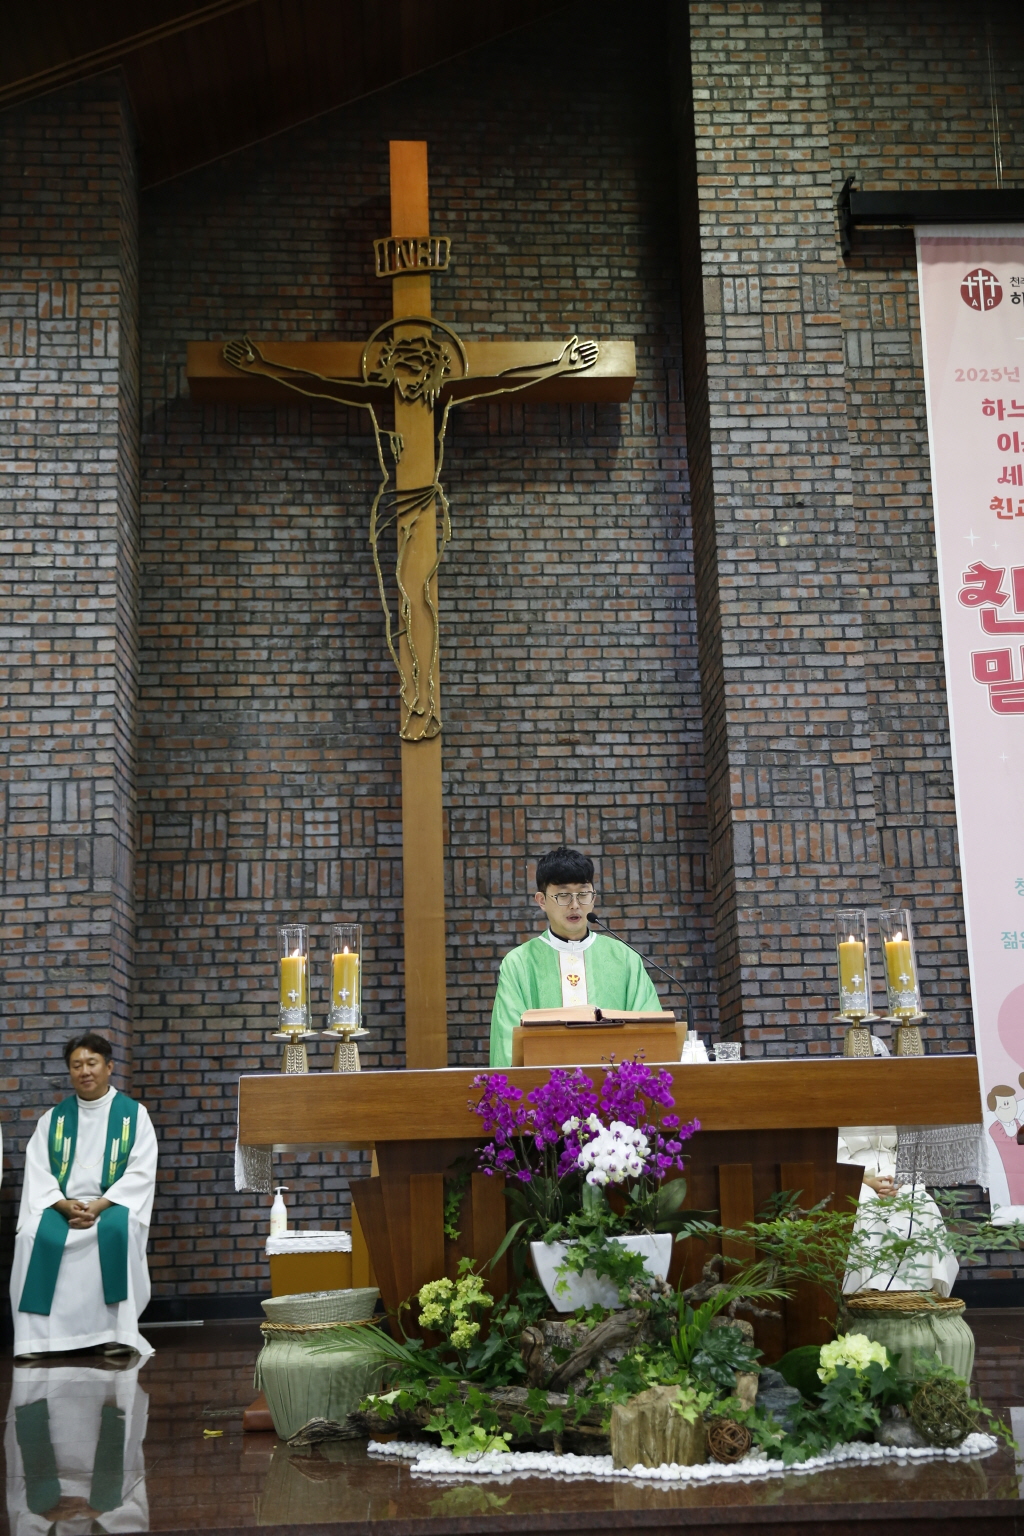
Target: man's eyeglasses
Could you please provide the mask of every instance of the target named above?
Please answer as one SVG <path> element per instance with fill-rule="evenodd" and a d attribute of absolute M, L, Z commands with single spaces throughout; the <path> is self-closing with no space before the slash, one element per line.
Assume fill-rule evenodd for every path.
<path fill-rule="evenodd" d="M 597 894 L 592 890 L 577 893 L 573 892 L 561 892 L 553 895 L 553 899 L 561 908 L 567 908 L 575 904 L 582 908 L 588 908 L 593 905 Z"/>

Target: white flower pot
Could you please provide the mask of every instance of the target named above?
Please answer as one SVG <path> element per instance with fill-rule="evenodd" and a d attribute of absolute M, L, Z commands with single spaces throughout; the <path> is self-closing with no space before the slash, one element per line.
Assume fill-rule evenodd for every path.
<path fill-rule="evenodd" d="M 534 1242 L 530 1246 L 535 1271 L 556 1310 L 565 1313 L 598 1305 L 607 1309 L 619 1309 L 623 1306 L 614 1283 L 606 1277 L 599 1277 L 590 1269 L 580 1275 L 573 1273 L 562 1276 L 560 1289 L 558 1272 L 571 1245 L 559 1242 L 552 1243 Z M 645 1269 L 650 1278 L 667 1278 L 672 1252 L 673 1234 L 641 1234 L 612 1238 L 627 1249 L 643 1256 Z"/>

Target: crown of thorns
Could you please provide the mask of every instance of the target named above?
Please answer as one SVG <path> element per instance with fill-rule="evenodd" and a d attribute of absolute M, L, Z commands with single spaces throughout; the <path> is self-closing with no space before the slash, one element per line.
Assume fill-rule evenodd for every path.
<path fill-rule="evenodd" d="M 392 338 L 382 343 L 376 367 L 369 375 L 370 382 L 387 386 L 395 385 L 403 400 L 422 400 L 432 409 L 451 373 L 452 359 L 449 347 L 425 331 L 414 336 Z"/>

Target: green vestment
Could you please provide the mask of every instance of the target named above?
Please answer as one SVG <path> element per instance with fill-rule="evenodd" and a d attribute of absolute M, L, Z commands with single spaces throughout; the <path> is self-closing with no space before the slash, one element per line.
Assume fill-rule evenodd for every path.
<path fill-rule="evenodd" d="M 525 1010 L 556 1008 L 562 1005 L 562 985 L 558 954 L 548 941 L 539 936 L 511 950 L 502 960 L 491 1020 L 490 1067 L 509 1067 L 512 1059 L 512 1033 Z M 581 954 L 586 976 L 588 1004 L 608 1009 L 659 1010 L 662 1004 L 639 956 L 618 940 L 599 934 Z"/>

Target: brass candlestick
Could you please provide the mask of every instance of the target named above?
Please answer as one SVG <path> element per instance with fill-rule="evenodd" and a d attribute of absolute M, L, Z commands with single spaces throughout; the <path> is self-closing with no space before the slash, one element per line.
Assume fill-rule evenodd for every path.
<path fill-rule="evenodd" d="M 334 924 L 331 929 L 331 948 L 327 978 L 329 1002 L 328 1026 L 323 1032 L 324 1038 L 336 1041 L 332 1070 L 337 1073 L 351 1073 L 361 1071 L 357 1040 L 369 1034 L 362 1026 L 361 994 L 362 960 L 361 948 L 362 928 L 361 924 Z"/>

